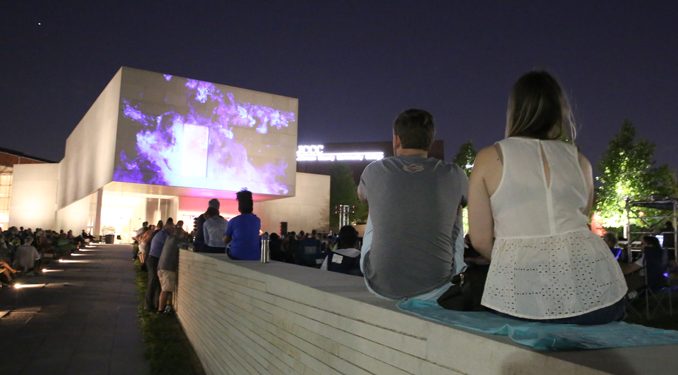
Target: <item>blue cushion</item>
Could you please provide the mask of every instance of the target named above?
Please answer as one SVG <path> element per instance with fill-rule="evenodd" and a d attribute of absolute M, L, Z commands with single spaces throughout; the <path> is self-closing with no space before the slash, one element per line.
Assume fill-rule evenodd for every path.
<path fill-rule="evenodd" d="M 429 320 L 455 327 L 492 335 L 508 336 L 512 341 L 539 351 L 552 351 L 611 348 L 678 344 L 678 331 L 666 330 L 659 329 L 621 322 L 615 322 L 602 325 L 594 325 L 586 326 L 570 324 L 564 324 L 544 323 L 514 319 L 489 312 L 470 312 L 447 310 L 442 308 L 434 301 L 427 301 L 411 299 L 398 302 L 398 308 L 407 312 Z"/>

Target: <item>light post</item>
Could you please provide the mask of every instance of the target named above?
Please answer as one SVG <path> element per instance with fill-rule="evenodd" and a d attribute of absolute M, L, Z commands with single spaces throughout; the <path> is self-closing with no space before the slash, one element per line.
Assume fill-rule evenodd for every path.
<path fill-rule="evenodd" d="M 350 215 L 355 213 L 355 206 L 351 205 L 343 204 L 339 204 L 335 206 L 335 214 L 338 214 L 339 218 L 339 229 L 342 227 L 350 224 Z"/>

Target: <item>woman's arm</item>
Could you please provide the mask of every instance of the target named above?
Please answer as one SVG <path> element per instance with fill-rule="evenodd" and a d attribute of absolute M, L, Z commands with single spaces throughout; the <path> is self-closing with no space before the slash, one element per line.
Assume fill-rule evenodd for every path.
<path fill-rule="evenodd" d="M 586 186 L 588 193 L 588 198 L 587 205 L 583 212 L 586 216 L 590 215 L 593 204 L 594 198 L 594 187 L 592 173 L 592 167 L 589 161 L 583 154 L 579 153 L 579 162 L 583 175 Z"/>
<path fill-rule="evenodd" d="M 491 255 L 494 239 L 494 230 L 493 219 L 490 200 L 491 192 L 493 193 L 501 177 L 501 162 L 500 157 L 495 147 L 491 146 L 483 149 L 478 153 L 474 163 L 473 170 L 470 177 L 468 202 L 469 232 L 472 245 L 481 255 L 487 259 L 491 259 Z M 488 180 L 491 185 L 488 190 Z"/>

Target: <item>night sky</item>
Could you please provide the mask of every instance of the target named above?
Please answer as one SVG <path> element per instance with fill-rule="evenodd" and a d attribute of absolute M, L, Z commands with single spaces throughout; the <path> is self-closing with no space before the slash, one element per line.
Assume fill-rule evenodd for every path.
<path fill-rule="evenodd" d="M 299 144 L 390 140 L 392 119 L 401 111 L 414 106 L 432 111 L 438 124 L 437 137 L 444 140 L 449 161 L 463 142 L 471 139 L 478 149 L 503 137 L 507 96 L 512 84 L 522 73 L 534 68 L 545 68 L 557 76 L 570 96 L 579 128 L 578 144 L 595 164 L 625 119 L 633 121 L 639 136 L 656 144 L 656 162 L 678 168 L 678 22 L 678 2 L 604 1 L 316 1 L 304 0 L 274 1 L 52 1 L 0 0 L 0 146 L 56 161 L 63 157 L 65 140 L 121 65 L 133 67 L 299 98 Z"/>

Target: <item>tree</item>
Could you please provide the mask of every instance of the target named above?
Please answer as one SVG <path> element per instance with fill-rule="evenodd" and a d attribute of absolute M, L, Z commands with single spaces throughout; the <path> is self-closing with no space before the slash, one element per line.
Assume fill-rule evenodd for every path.
<path fill-rule="evenodd" d="M 359 201 L 357 194 L 357 186 L 353 176 L 352 171 L 349 167 L 343 164 L 337 164 L 332 169 L 330 175 L 330 228 L 338 232 L 339 226 L 339 221 L 338 214 L 335 214 L 335 208 L 338 205 L 349 205 L 353 207 L 353 212 L 351 215 L 351 221 L 365 221 L 367 217 L 367 205 Z"/>
<path fill-rule="evenodd" d="M 469 176 L 471 172 L 474 161 L 477 153 L 473 145 L 472 141 L 469 140 L 465 143 L 461 145 L 458 152 L 454 158 L 453 162 L 464 170 L 467 176 Z"/>
<path fill-rule="evenodd" d="M 676 182 L 675 177 L 667 165 L 654 166 L 654 153 L 655 145 L 647 140 L 635 140 L 636 131 L 631 122 L 627 120 L 623 124 L 619 132 L 611 141 L 599 164 L 599 175 L 596 179 L 596 195 L 595 210 L 599 216 L 604 227 L 613 228 L 619 228 L 625 224 L 625 201 L 627 197 L 633 200 L 647 199 L 650 195 L 673 196 L 676 192 Z"/>

